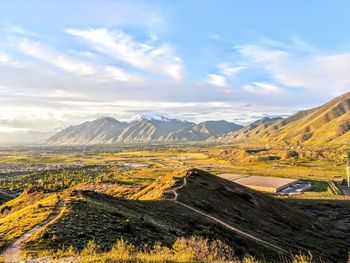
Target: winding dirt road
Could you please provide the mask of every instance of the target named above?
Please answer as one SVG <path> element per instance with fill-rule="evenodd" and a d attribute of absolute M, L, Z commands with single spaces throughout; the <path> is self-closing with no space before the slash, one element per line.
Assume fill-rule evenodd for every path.
<path fill-rule="evenodd" d="M 3 263 L 8 263 L 27 262 L 21 260 L 21 246 L 25 240 L 26 240 L 31 236 L 36 233 L 43 227 L 50 223 L 51 222 L 58 216 L 61 211 L 64 204 L 64 200 L 60 200 L 56 206 L 54 210 L 49 216 L 48 218 L 43 221 L 27 232 L 19 238 L 10 246 L 6 249 L 4 251 L 2 254 L 3 259 Z"/>
<path fill-rule="evenodd" d="M 183 178 L 183 182 L 180 186 L 172 188 L 166 191 L 166 193 L 172 193 L 175 197 L 171 199 L 166 199 L 172 201 L 197 213 L 212 220 L 229 229 L 239 234 L 255 241 L 265 246 L 266 247 L 278 252 L 279 253 L 290 255 L 291 253 L 288 251 L 267 241 L 261 239 L 255 236 L 238 229 L 232 225 L 228 224 L 221 220 L 209 214 L 199 210 L 193 207 L 181 202 L 177 200 L 179 195 L 177 191 L 184 187 L 187 183 L 187 177 L 189 176 L 187 176 Z"/>

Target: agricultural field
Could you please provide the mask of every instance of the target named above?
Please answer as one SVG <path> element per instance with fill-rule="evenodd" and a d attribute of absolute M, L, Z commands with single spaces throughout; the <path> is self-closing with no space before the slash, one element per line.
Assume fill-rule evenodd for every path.
<path fill-rule="evenodd" d="M 179 146 L 155 147 L 149 150 L 129 149 L 119 149 L 93 147 L 89 149 L 58 149 L 42 151 L 38 149 L 34 149 L 18 151 L 10 150 L 8 154 L 3 150 L 0 155 L 5 156 L 0 159 L 0 191 L 17 194 L 25 188 L 37 187 L 51 192 L 66 189 L 79 184 L 97 187 L 108 184 L 120 187 L 129 188 L 136 191 L 149 185 L 161 177 L 191 168 L 198 168 L 215 174 L 226 173 L 242 174 L 262 176 L 271 176 L 305 180 L 312 183 L 312 188 L 307 192 L 298 196 L 298 198 L 308 197 L 323 198 L 340 198 L 333 182 L 341 182 L 346 178 L 344 164 L 341 159 L 336 162 L 331 159 L 320 160 L 309 157 L 286 157 L 285 152 L 270 150 L 253 153 L 249 150 L 227 146 L 189 145 L 191 146 Z M 13 173 L 1 172 L 4 167 L 14 167 Z"/>

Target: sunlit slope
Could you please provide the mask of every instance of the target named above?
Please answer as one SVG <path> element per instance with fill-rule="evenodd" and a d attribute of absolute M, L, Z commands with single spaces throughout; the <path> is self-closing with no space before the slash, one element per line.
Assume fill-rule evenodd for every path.
<path fill-rule="evenodd" d="M 231 135 L 229 139 L 239 141 L 254 140 L 258 142 L 266 143 L 287 144 L 322 145 L 323 144 L 348 144 L 350 141 L 350 93 L 348 92 L 319 107 L 299 112 L 286 119 L 280 120 L 274 120 L 261 124 L 254 128 L 248 126 L 237 133 Z"/>
<path fill-rule="evenodd" d="M 60 196 L 54 193 L 46 194 L 39 192 L 30 193 L 26 191 L 18 197 L 0 205 L 0 251 L 13 242 L 36 225 L 46 219 L 54 209 L 58 202 L 59 202 Z"/>

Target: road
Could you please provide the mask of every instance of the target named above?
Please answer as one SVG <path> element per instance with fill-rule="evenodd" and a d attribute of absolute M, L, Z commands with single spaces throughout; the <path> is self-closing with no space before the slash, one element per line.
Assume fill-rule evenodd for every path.
<path fill-rule="evenodd" d="M 3 251 L 2 255 L 3 259 L 3 263 L 11 263 L 24 262 L 26 261 L 21 261 L 21 246 L 25 240 L 26 240 L 31 236 L 36 233 L 43 227 L 47 225 L 54 220 L 58 216 L 62 209 L 64 204 L 64 200 L 60 200 L 56 206 L 53 212 L 51 213 L 47 219 L 40 223 L 16 240 L 13 244 Z"/>
<path fill-rule="evenodd" d="M 279 253 L 290 255 L 291 253 L 288 251 L 282 248 L 267 241 L 261 239 L 253 235 L 238 229 L 235 227 L 209 214 L 199 210 L 191 206 L 181 202 L 177 200 L 179 196 L 180 195 L 176 192 L 179 190 L 183 188 L 187 183 L 187 177 L 189 176 L 187 176 L 183 178 L 183 182 L 180 186 L 167 190 L 166 193 L 171 193 L 175 196 L 171 199 L 166 199 L 174 202 L 176 202 L 175 203 L 193 211 L 218 223 L 226 228 L 230 229 L 230 230 L 239 234 L 255 241 L 265 246 L 266 247 L 278 252 Z"/>

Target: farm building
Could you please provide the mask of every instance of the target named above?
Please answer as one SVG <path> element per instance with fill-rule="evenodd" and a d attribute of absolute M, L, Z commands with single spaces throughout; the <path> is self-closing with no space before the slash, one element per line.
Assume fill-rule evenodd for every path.
<path fill-rule="evenodd" d="M 231 174 L 219 174 L 218 176 L 225 179 L 229 180 L 247 187 L 257 190 L 267 192 L 276 193 L 286 188 L 291 185 L 296 184 L 299 180 L 295 179 L 283 178 L 276 177 L 256 176 L 249 175 Z"/>

